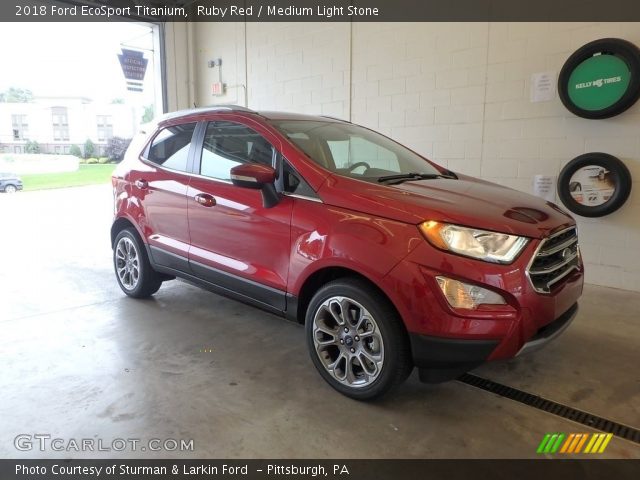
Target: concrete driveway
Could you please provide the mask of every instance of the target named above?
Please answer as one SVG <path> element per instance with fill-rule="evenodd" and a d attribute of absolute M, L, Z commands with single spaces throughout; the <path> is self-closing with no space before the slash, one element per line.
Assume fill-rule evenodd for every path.
<path fill-rule="evenodd" d="M 112 209 L 111 186 L 99 186 L 1 195 L 0 274 L 0 456 L 6 458 L 46 457 L 107 458 L 519 458 L 536 457 L 535 449 L 546 432 L 594 432 L 589 428 L 457 382 L 428 386 L 418 383 L 416 374 L 395 393 L 376 403 L 357 403 L 334 392 L 316 373 L 306 352 L 303 327 L 175 280 L 165 284 L 152 300 L 138 301 L 126 298 L 117 286 L 112 269 L 109 236 Z M 640 294 L 588 286 L 577 319 L 563 336 L 540 352 L 516 360 L 484 366 L 473 373 L 636 427 L 640 427 L 640 321 Z M 134 450 L 95 452 L 17 450 L 13 441 L 19 435 L 45 434 L 64 439 L 102 439 L 106 445 L 119 438 L 192 440 L 193 449 L 187 452 Z M 614 437 L 602 458 L 640 458 L 640 446 Z"/>

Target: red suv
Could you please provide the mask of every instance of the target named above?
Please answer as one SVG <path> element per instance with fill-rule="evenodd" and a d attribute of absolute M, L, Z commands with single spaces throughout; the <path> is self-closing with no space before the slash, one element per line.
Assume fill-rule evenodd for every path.
<path fill-rule="evenodd" d="M 574 220 L 554 204 L 526 194 L 444 169 L 381 134 L 345 121 L 325 117 L 249 110 L 241 107 L 216 107 L 179 112 L 163 117 L 149 133 L 135 139 L 113 177 L 115 217 L 111 232 L 116 278 L 125 294 L 138 298 L 154 295 L 164 281 L 180 277 L 210 290 L 304 324 L 311 359 L 323 378 L 335 389 L 358 400 L 376 397 L 404 381 L 416 365 L 423 381 L 435 382 L 452 379 L 488 360 L 510 358 L 546 343 L 564 330 L 574 317 L 583 286 L 583 269 Z"/>

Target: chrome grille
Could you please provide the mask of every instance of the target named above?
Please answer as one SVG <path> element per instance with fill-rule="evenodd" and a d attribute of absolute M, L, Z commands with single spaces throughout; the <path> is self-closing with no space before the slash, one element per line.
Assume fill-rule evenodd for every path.
<path fill-rule="evenodd" d="M 575 270 L 579 268 L 579 255 L 577 231 L 576 227 L 570 227 L 547 238 L 542 241 L 539 246 L 527 269 L 527 273 L 534 290 L 540 293 L 549 293 L 554 285 L 555 285 Z"/>

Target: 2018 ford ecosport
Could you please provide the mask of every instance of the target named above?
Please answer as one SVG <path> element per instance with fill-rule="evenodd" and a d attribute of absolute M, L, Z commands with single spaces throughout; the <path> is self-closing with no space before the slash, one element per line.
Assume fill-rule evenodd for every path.
<path fill-rule="evenodd" d="M 423 381 L 436 382 L 451 379 L 489 360 L 505 359 L 542 346 L 563 331 L 574 318 L 583 286 L 583 270 L 575 221 L 554 203 L 443 168 L 373 130 L 337 119 L 289 113 L 263 112 L 228 106 L 183 111 L 165 116 L 154 127 L 135 139 L 113 177 L 115 216 L 111 231 L 115 276 L 125 294 L 138 298 L 152 296 L 166 280 L 178 278 L 304 324 L 309 352 L 320 375 L 336 390 L 355 399 L 373 399 L 401 383 L 416 366 Z"/>

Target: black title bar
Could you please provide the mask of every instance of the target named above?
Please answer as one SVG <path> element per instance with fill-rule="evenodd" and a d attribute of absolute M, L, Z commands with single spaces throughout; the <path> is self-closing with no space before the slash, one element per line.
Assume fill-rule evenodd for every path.
<path fill-rule="evenodd" d="M 397 0 L 214 0 L 137 2 L 125 0 L 61 0 L 55 1 L 35 0 L 0 1 L 0 22 L 26 22 L 113 21 L 136 20 L 157 21 L 222 22 L 227 21 L 274 22 L 312 21 L 341 22 L 350 21 L 365 22 L 492 21 L 640 21 L 640 9 L 637 0 Z"/>
<path fill-rule="evenodd" d="M 542 458 L 531 460 L 301 460 L 70 460 L 0 460 L 0 479 L 5 480 L 62 480 L 81 479 L 124 480 L 161 479 L 165 478 L 190 480 L 219 478 L 232 479 L 315 478 L 359 480 L 384 480 L 444 479 L 448 480 L 491 479 L 545 480 L 558 478 L 567 479 L 636 479 L 640 470 L 640 460 L 550 460 Z"/>

